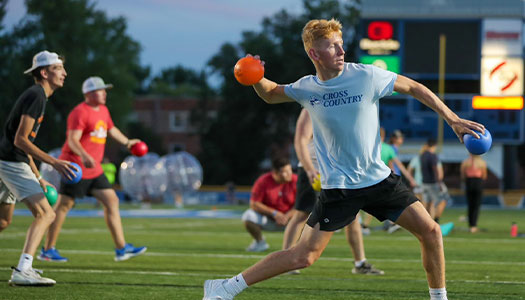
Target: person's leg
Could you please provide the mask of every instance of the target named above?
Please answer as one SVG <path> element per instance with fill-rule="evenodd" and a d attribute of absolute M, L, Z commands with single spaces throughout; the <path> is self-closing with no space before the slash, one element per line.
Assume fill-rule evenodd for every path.
<path fill-rule="evenodd" d="M 251 285 L 289 271 L 305 268 L 311 265 L 319 258 L 334 232 L 320 231 L 318 222 L 315 227 L 305 226 L 301 235 L 299 242 L 291 248 L 272 253 L 257 263 L 236 276 L 229 279 L 206 280 L 204 284 L 204 300 L 221 299 L 228 300 L 232 299 L 246 288 Z"/>
<path fill-rule="evenodd" d="M 370 225 L 373 219 L 373 216 L 371 214 L 365 213 L 364 212 L 365 216 L 365 217 L 363 221 L 363 226 L 364 228 L 368 228 Z"/>
<path fill-rule="evenodd" d="M 358 262 L 365 260 L 365 255 L 363 239 L 361 231 L 361 227 L 358 221 L 358 216 L 354 221 L 345 227 L 345 232 L 347 240 L 351 248 L 355 261 Z"/>
<path fill-rule="evenodd" d="M 241 218 L 246 229 L 250 235 L 254 239 L 250 244 L 245 250 L 251 252 L 259 252 L 266 251 L 269 247 L 268 243 L 267 243 L 262 234 L 262 230 L 284 230 L 284 227 L 278 228 L 274 221 L 266 216 L 259 213 L 252 209 L 247 209 L 243 214 Z"/>
<path fill-rule="evenodd" d="M 14 212 L 15 204 L 7 203 L 0 203 L 0 232 L 4 230 L 11 224 L 13 212 Z"/>
<path fill-rule="evenodd" d="M 431 200 L 432 200 L 430 195 L 429 186 L 424 184 L 422 187 L 422 203 L 426 211 L 430 214 L 432 205 Z"/>
<path fill-rule="evenodd" d="M 439 220 L 439 219 L 442 215 L 446 207 L 448 201 L 442 200 L 437 204 L 436 208 L 435 215 L 433 219 L 435 220 Z"/>
<path fill-rule="evenodd" d="M 354 258 L 354 266 L 352 269 L 352 274 L 379 275 L 383 275 L 384 271 L 376 268 L 371 264 L 367 262 L 364 246 L 363 237 L 361 226 L 359 222 L 359 215 L 357 215 L 355 220 L 351 223 L 345 227 L 345 231 L 346 237 L 352 251 Z"/>
<path fill-rule="evenodd" d="M 27 232 L 26 238 L 23 250 L 23 252 L 33 256 L 45 233 L 48 228 L 53 221 L 55 217 L 55 213 L 45 197 L 44 194 L 37 194 L 28 197 L 22 200 L 30 210 L 35 219 L 30 226 Z"/>
<path fill-rule="evenodd" d="M 475 202 L 476 202 L 475 198 L 475 194 L 472 189 L 467 189 L 466 191 L 466 195 L 468 207 L 468 219 L 469 227 L 471 228 L 476 227 L 474 214 L 475 210 Z"/>
<path fill-rule="evenodd" d="M 244 279 L 248 285 L 252 285 L 256 283 L 270 278 L 288 271 L 305 268 L 313 264 L 321 255 L 334 232 L 320 231 L 318 223 L 314 228 L 307 226 L 304 227 L 301 237 L 296 245 L 289 249 L 272 253 L 251 267 L 242 272 Z"/>
<path fill-rule="evenodd" d="M 283 239 L 283 249 L 287 249 L 293 246 L 298 240 L 300 236 L 306 222 L 309 214 L 303 211 L 297 210 L 290 220 L 286 226 Z"/>
<path fill-rule="evenodd" d="M 55 212 L 56 216 L 54 221 L 49 227 L 44 248 L 46 250 L 48 250 L 55 247 L 59 235 L 64 222 L 68 213 L 74 205 L 74 198 L 63 194 L 59 194 L 57 202 L 55 208 Z"/>
<path fill-rule="evenodd" d="M 248 232 L 252 237 L 254 239 L 258 242 L 259 242 L 263 239 L 262 236 L 262 230 L 261 226 L 254 223 L 250 221 L 245 221 L 244 224 L 245 227 Z"/>
<path fill-rule="evenodd" d="M 430 288 L 445 288 L 445 261 L 442 237 L 440 226 L 432 219 L 419 202 L 414 202 L 402 212 L 396 223 L 409 231 L 419 239 L 421 245 L 423 266 L 427 274 L 427 280 Z"/>
<path fill-rule="evenodd" d="M 119 249 L 123 248 L 126 244 L 124 236 L 122 224 L 119 209 L 119 200 L 114 190 L 112 189 L 95 189 L 91 191 L 91 192 L 94 197 L 103 204 L 104 208 L 104 214 L 106 223 L 110 232 L 116 248 Z"/>
<path fill-rule="evenodd" d="M 480 189 L 475 189 L 471 191 L 472 195 L 472 218 L 470 231 L 475 234 L 478 230 L 477 224 L 482 200 L 482 193 Z"/>

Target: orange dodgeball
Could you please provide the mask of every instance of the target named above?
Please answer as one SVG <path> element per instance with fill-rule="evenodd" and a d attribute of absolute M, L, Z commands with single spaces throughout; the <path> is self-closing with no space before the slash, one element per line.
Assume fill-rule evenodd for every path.
<path fill-rule="evenodd" d="M 236 64 L 234 68 L 234 74 L 237 81 L 243 85 L 247 86 L 254 85 L 262 79 L 264 75 L 264 66 L 262 65 L 260 60 L 255 58 L 251 56 L 246 56 L 248 57 L 241 58 Z"/>

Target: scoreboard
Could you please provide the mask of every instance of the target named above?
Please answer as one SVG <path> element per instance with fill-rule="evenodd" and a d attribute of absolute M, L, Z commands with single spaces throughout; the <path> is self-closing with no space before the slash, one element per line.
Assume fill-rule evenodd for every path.
<path fill-rule="evenodd" d="M 363 19 L 358 27 L 359 50 L 359 62 L 374 65 L 412 78 L 422 83 L 437 94 L 439 74 L 439 35 L 446 35 L 445 92 L 445 104 L 461 117 L 484 124 L 491 132 L 494 142 L 508 144 L 522 144 L 525 140 L 523 101 L 523 69 L 522 38 L 523 20 L 464 19 L 458 20 L 429 19 L 425 20 L 409 19 Z M 415 99 L 408 96 L 396 94 L 380 101 L 380 113 L 381 125 L 389 131 L 400 129 L 408 140 L 424 141 L 430 137 L 437 137 L 438 125 L 438 115 Z M 454 133 L 449 126 L 444 126 L 444 140 L 457 139 Z"/>

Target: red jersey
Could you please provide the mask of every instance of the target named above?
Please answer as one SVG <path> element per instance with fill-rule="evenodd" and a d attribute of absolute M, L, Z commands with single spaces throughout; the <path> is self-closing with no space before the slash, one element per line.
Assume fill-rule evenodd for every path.
<path fill-rule="evenodd" d="M 67 129 L 66 136 L 68 136 L 70 130 L 82 130 L 82 135 L 80 139 L 80 143 L 86 152 L 93 157 L 97 165 L 92 168 L 86 168 L 82 163 L 80 157 L 71 150 L 68 144 L 67 139 L 62 148 L 62 152 L 60 159 L 74 162 L 81 166 L 83 173 L 82 179 L 91 179 L 100 176 L 103 172 L 101 165 L 104 155 L 107 133 L 114 125 L 109 112 L 105 105 L 99 105 L 98 110 L 90 106 L 83 101 L 73 109 L 68 116 L 67 123 Z"/>
<path fill-rule="evenodd" d="M 292 209 L 294 205 L 296 196 L 296 191 L 297 175 L 293 173 L 291 182 L 279 184 L 273 179 L 271 171 L 260 176 L 256 181 L 252 189 L 251 197 L 251 201 L 260 202 L 283 213 L 285 213 Z"/>

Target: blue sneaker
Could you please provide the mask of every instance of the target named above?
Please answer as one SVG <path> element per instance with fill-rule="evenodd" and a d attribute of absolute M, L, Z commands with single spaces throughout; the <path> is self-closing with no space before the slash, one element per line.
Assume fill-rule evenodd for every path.
<path fill-rule="evenodd" d="M 127 243 L 123 248 L 119 249 L 115 249 L 115 253 L 116 253 L 114 260 L 116 261 L 120 261 L 127 260 L 133 257 L 143 254 L 147 249 L 147 247 L 135 247 L 131 244 Z"/>
<path fill-rule="evenodd" d="M 41 251 L 37 258 L 42 261 L 61 262 L 67 262 L 69 258 L 63 257 L 60 255 L 58 250 L 54 247 L 50 248 L 51 249 L 45 250 L 43 246 L 41 250 Z"/>

